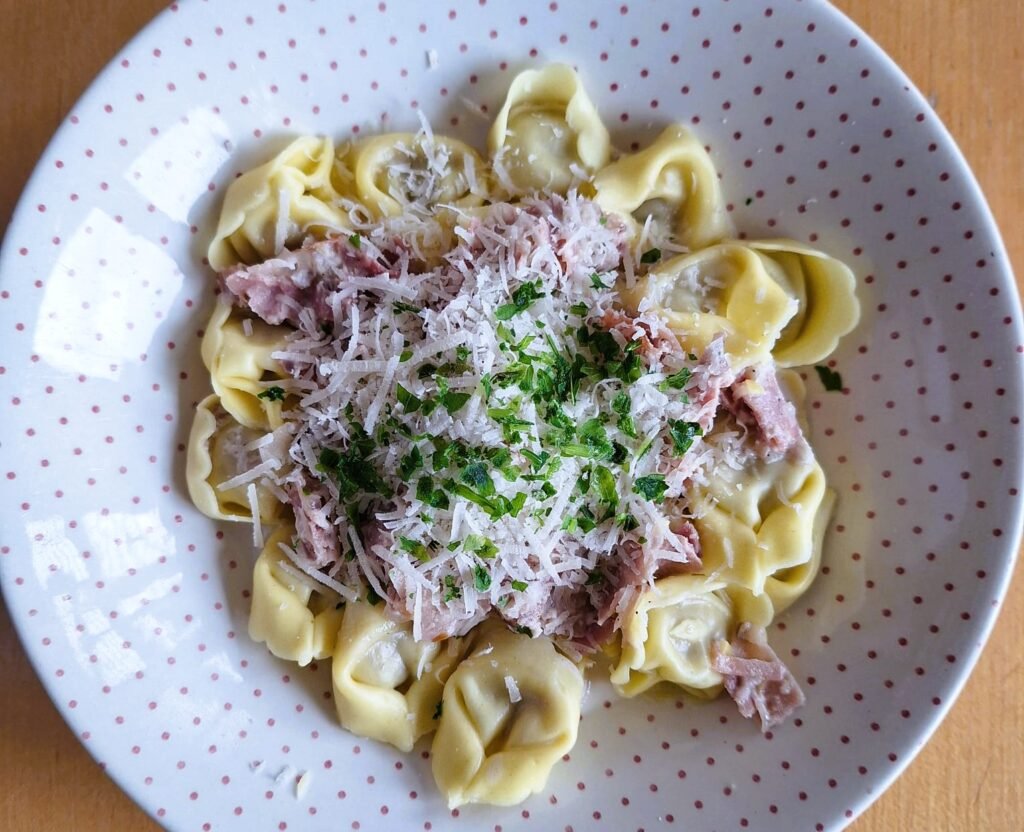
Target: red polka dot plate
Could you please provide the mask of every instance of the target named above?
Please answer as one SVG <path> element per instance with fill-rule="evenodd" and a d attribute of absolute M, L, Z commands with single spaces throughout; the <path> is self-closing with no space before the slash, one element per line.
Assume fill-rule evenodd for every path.
<path fill-rule="evenodd" d="M 1009 579 L 1021 528 L 1021 313 L 1005 251 L 979 189 L 951 139 L 919 92 L 867 37 L 822 0 L 536 1 L 214 3 L 194 0 L 171 7 L 129 44 L 78 103 L 40 160 L 5 238 L 0 291 L 0 431 L 0 558 L 5 596 L 35 667 L 75 733 L 115 779 L 159 822 L 180 830 L 319 829 L 479 830 L 837 829 L 866 807 L 913 757 L 951 704 L 985 641 Z M 737 224 L 751 236 L 790 234 L 848 260 L 859 275 L 864 320 L 833 357 L 848 387 L 836 395 L 809 377 L 815 446 L 840 497 L 817 585 L 781 622 L 773 639 L 807 691 L 808 704 L 794 721 L 764 737 L 726 702 L 702 706 L 669 696 L 623 701 L 595 682 L 571 759 L 556 767 L 545 791 L 518 808 L 448 811 L 436 794 L 424 753 L 406 756 L 343 732 L 335 722 L 328 667 L 297 668 L 278 661 L 245 636 L 252 551 L 246 530 L 221 529 L 191 508 L 183 483 L 184 445 L 193 408 L 209 386 L 197 349 L 213 280 L 200 261 L 222 191 L 235 175 L 301 131 L 346 134 L 414 126 L 421 107 L 435 126 L 478 144 L 514 72 L 555 59 L 576 64 L 620 147 L 649 138 L 669 119 L 689 123 L 711 147 Z M 309 792 L 297 798 L 295 777 L 311 771 Z"/>

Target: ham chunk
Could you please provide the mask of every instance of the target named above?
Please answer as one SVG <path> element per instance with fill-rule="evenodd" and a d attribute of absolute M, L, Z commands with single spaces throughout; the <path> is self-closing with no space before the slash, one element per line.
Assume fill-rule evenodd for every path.
<path fill-rule="evenodd" d="M 745 370 L 723 397 L 724 406 L 748 432 L 758 456 L 767 461 L 775 461 L 782 458 L 791 448 L 802 444 L 803 437 L 794 406 L 784 396 L 773 368 L 769 365 L 763 364 Z"/>
<path fill-rule="evenodd" d="M 756 712 L 760 719 L 763 732 L 781 723 L 806 701 L 804 695 L 792 674 L 767 643 L 765 630 L 745 621 L 740 625 L 732 643 L 720 642 L 712 648 L 712 668 L 723 676 L 725 689 L 737 704 L 740 714 L 751 719 Z"/>
<path fill-rule="evenodd" d="M 336 295 L 348 276 L 374 277 L 388 272 L 387 268 L 350 243 L 347 238 L 335 237 L 322 241 L 308 241 L 300 248 L 253 266 L 234 266 L 221 274 L 222 285 L 238 305 L 250 310 L 269 324 L 278 325 L 286 322 L 299 327 L 299 316 L 303 309 L 310 309 L 318 324 L 334 324 Z"/>
<path fill-rule="evenodd" d="M 339 558 L 339 542 L 337 533 L 324 506 L 328 502 L 326 493 L 322 490 L 322 486 L 307 487 L 306 482 L 290 484 L 288 491 L 295 518 L 296 531 L 304 549 L 315 565 L 319 568 L 335 564 Z"/>

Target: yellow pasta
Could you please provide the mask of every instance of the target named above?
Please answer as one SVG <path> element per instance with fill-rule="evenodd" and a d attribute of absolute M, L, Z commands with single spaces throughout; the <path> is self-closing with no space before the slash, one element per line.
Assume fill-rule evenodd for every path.
<path fill-rule="evenodd" d="M 621 652 L 609 678 L 621 695 L 632 698 L 660 682 L 670 682 L 699 697 L 712 698 L 720 692 L 721 676 L 711 668 L 711 645 L 731 635 L 733 613 L 731 600 L 723 591 L 726 583 L 695 575 L 685 575 L 662 579 L 640 597 L 623 628 Z"/>
<path fill-rule="evenodd" d="M 278 361 L 271 356 L 274 352 L 285 349 L 288 331 L 284 328 L 271 326 L 258 319 L 249 320 L 250 334 L 246 334 L 242 316 L 226 303 L 218 302 L 204 332 L 201 348 L 201 353 L 205 366 L 210 373 L 213 389 L 219 395 L 222 406 L 243 426 L 256 430 L 271 430 L 281 425 L 281 401 L 258 396 L 269 388 L 265 381 L 289 377 Z"/>
<path fill-rule="evenodd" d="M 343 226 L 343 217 L 336 204 L 341 195 L 335 188 L 336 177 L 332 174 L 335 163 L 334 143 L 331 139 L 306 136 L 295 140 L 269 162 L 244 174 L 229 186 L 221 212 L 218 226 L 208 251 L 208 260 L 214 269 L 223 269 L 237 263 L 255 263 L 277 255 L 283 247 L 297 244 L 305 235 Z"/>
<path fill-rule="evenodd" d="M 227 489 L 217 487 L 248 469 L 245 445 L 260 436 L 238 423 L 225 411 L 217 395 L 209 395 L 197 405 L 187 446 L 186 481 L 190 496 L 195 506 L 207 516 L 213 519 L 252 522 L 252 513 L 246 484 Z M 273 522 L 281 512 L 281 504 L 261 486 L 256 485 L 257 502 L 263 522 Z"/>
<path fill-rule="evenodd" d="M 474 639 L 472 654 L 457 667 L 445 686 L 440 724 L 431 749 L 434 779 L 452 809 L 470 802 L 513 806 L 544 787 L 553 765 L 576 743 L 584 679 L 578 667 L 556 651 L 549 638 L 531 638 L 511 632 L 501 621 L 488 621 L 470 636 Z"/>
<path fill-rule="evenodd" d="M 349 603 L 334 649 L 332 675 L 334 696 L 340 722 L 348 730 L 356 734 L 388 743 L 403 751 L 410 751 L 418 738 L 434 730 L 444 685 L 461 655 L 461 639 L 452 639 L 440 644 L 413 640 L 411 623 L 397 623 L 385 616 L 383 607 L 361 602 Z"/>
<path fill-rule="evenodd" d="M 645 298 L 673 330 L 686 350 L 699 355 L 720 333 L 725 335 L 725 350 L 733 361 L 741 366 L 766 360 L 784 328 L 797 312 L 799 302 L 769 274 L 763 258 L 747 246 L 735 243 L 725 243 L 690 254 L 673 258 L 659 265 L 632 287 L 623 287 L 620 291 L 624 305 L 634 313 Z"/>
<path fill-rule="evenodd" d="M 675 233 L 680 243 L 692 249 L 701 248 L 732 235 L 733 227 L 728 217 L 717 173 L 703 145 L 682 125 L 670 125 L 649 146 L 636 153 L 625 155 L 598 171 L 593 181 L 596 202 L 606 211 L 628 216 L 646 209 L 648 214 L 662 206 L 671 214 Z"/>
<path fill-rule="evenodd" d="M 841 261 L 792 240 L 779 239 L 754 242 L 747 244 L 761 256 L 774 281 L 798 301 L 797 311 L 787 324 L 773 348 L 773 358 L 779 366 L 790 367 L 814 364 L 824 359 L 834 351 L 840 339 L 855 327 L 860 317 L 859 303 L 855 293 L 856 282 L 852 270 Z"/>
<path fill-rule="evenodd" d="M 457 140 L 441 136 L 425 139 L 411 133 L 396 133 L 376 136 L 355 142 L 344 156 L 354 175 L 354 186 L 357 198 L 379 217 L 397 217 L 410 210 L 410 206 L 415 203 L 419 209 L 450 205 L 462 208 L 481 205 L 488 192 L 487 182 L 489 174 L 483 161 L 473 148 Z"/>
<path fill-rule="evenodd" d="M 510 86 L 503 106 L 497 115 L 488 134 L 488 147 L 492 156 L 507 175 L 508 182 L 519 192 L 546 190 L 563 193 L 579 178 L 591 175 L 607 164 L 610 156 L 610 142 L 608 132 L 574 70 L 564 64 L 552 64 L 540 70 L 527 70 L 517 75 Z"/>
<path fill-rule="evenodd" d="M 272 654 L 279 658 L 296 662 L 301 666 L 330 656 L 344 614 L 339 602 L 322 597 L 323 587 L 295 569 L 285 571 L 280 564 L 288 559 L 280 550 L 279 543 L 290 544 L 294 534 L 294 526 L 281 526 L 270 536 L 256 562 L 253 573 L 252 604 L 249 622 L 249 634 L 253 641 L 265 644 Z"/>

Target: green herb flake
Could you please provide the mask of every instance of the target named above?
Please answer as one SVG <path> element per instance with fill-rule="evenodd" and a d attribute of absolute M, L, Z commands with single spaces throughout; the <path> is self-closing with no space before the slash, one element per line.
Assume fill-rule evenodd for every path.
<path fill-rule="evenodd" d="M 633 491 L 648 500 L 658 503 L 663 501 L 667 486 L 664 474 L 651 474 L 639 478 L 634 482 Z"/>
<path fill-rule="evenodd" d="M 641 264 L 652 264 L 658 262 L 662 256 L 662 251 L 658 248 L 651 248 L 643 253 L 640 259 Z"/>
<path fill-rule="evenodd" d="M 618 499 L 616 478 L 608 468 L 603 466 L 596 466 L 594 474 L 599 496 L 602 503 L 612 506 L 617 504 Z"/>
<path fill-rule="evenodd" d="M 457 586 L 455 577 L 451 575 L 446 575 L 443 580 L 443 586 L 444 592 L 443 597 L 443 601 L 447 603 L 451 601 L 462 597 L 462 590 Z"/>
<path fill-rule="evenodd" d="M 491 577 L 489 573 L 484 567 L 477 565 L 473 567 L 474 583 L 474 587 L 479 592 L 483 592 L 489 589 L 491 584 Z"/>
<path fill-rule="evenodd" d="M 285 391 L 280 386 L 273 386 L 257 394 L 258 398 L 270 401 L 283 401 L 285 397 Z"/>
<path fill-rule="evenodd" d="M 664 392 L 670 389 L 681 390 L 686 386 L 692 376 L 692 371 L 687 368 L 683 368 L 677 372 L 668 376 L 664 381 L 659 384 L 659 390 Z"/>
<path fill-rule="evenodd" d="M 590 586 L 599 585 L 604 582 L 605 578 L 602 572 L 598 570 L 594 570 L 588 574 L 588 576 L 585 585 Z"/>
<path fill-rule="evenodd" d="M 596 273 L 594 273 L 590 276 L 592 287 L 597 290 L 604 290 L 608 288 L 604 283 L 600 275 Z"/>
<path fill-rule="evenodd" d="M 399 471 L 403 480 L 406 481 L 410 480 L 412 476 L 423 464 L 423 456 L 417 445 L 413 445 L 410 451 L 400 460 Z"/>
<path fill-rule="evenodd" d="M 523 625 L 519 625 L 514 629 L 517 633 L 525 635 L 531 638 L 533 637 L 533 633 L 531 629 Z"/>
<path fill-rule="evenodd" d="M 581 317 L 585 317 L 588 311 L 587 305 L 583 303 L 578 303 L 570 306 L 569 309 L 570 313 Z"/>
<path fill-rule="evenodd" d="M 353 247 L 357 249 L 361 249 L 361 237 L 357 234 L 353 234 L 348 237 L 348 241 Z"/>
<path fill-rule="evenodd" d="M 454 414 L 464 407 L 471 397 L 471 394 L 463 392 L 454 392 L 446 391 L 441 397 L 441 402 L 449 414 Z"/>
<path fill-rule="evenodd" d="M 431 556 L 429 549 L 422 543 L 400 535 L 399 540 L 399 546 L 401 550 L 411 555 L 421 562 L 426 562 L 430 560 Z"/>
<path fill-rule="evenodd" d="M 816 365 L 815 369 L 824 388 L 828 392 L 841 392 L 843 389 L 843 381 L 840 373 L 824 365 Z"/>
<path fill-rule="evenodd" d="M 442 717 L 443 713 L 443 700 L 438 700 L 432 719 L 434 720 L 438 720 Z"/>
<path fill-rule="evenodd" d="M 371 606 L 375 606 L 380 603 L 384 600 L 378 595 L 372 587 L 368 587 L 367 591 L 366 600 Z"/>
<path fill-rule="evenodd" d="M 703 432 L 699 424 L 695 422 L 688 422 L 681 420 L 674 420 L 669 422 L 669 431 L 676 454 L 681 456 L 687 452 L 691 447 L 695 439 L 703 435 Z"/>
<path fill-rule="evenodd" d="M 518 580 L 511 580 L 511 586 L 513 590 L 521 592 L 526 590 L 528 586 L 527 582 Z"/>
<path fill-rule="evenodd" d="M 397 400 L 403 407 L 406 414 L 411 414 L 417 412 L 423 404 L 422 400 L 399 383 L 396 387 Z"/>
<path fill-rule="evenodd" d="M 500 321 L 507 321 L 516 315 L 525 311 L 537 300 L 545 296 L 545 293 L 539 291 L 541 285 L 539 281 L 537 283 L 529 282 L 521 284 L 512 292 L 512 302 L 498 306 L 495 311 L 495 317 Z"/>
<path fill-rule="evenodd" d="M 401 352 L 399 358 L 400 363 L 404 363 L 410 360 L 413 354 L 412 350 L 406 349 Z"/>

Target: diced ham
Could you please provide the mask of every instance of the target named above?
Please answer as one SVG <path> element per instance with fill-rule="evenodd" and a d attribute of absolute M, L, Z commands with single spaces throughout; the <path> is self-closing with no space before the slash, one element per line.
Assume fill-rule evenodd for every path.
<path fill-rule="evenodd" d="M 643 592 L 653 586 L 656 579 L 697 572 L 702 568 L 699 537 L 693 524 L 685 520 L 673 520 L 669 528 L 677 537 L 681 551 L 669 550 L 655 551 L 630 539 L 625 540 L 618 548 L 618 556 L 604 581 L 591 589 L 591 600 L 597 612 L 596 623 L 599 627 L 607 622 L 614 622 L 617 628 Z"/>
<path fill-rule="evenodd" d="M 285 252 L 279 257 L 251 266 L 236 266 L 222 273 L 222 284 L 238 305 L 246 307 L 269 324 L 278 325 L 286 322 L 298 327 L 300 311 L 310 309 L 319 324 L 333 324 L 335 317 L 333 297 L 349 275 L 373 277 L 389 272 L 386 267 L 341 236 L 321 241 L 307 241 L 299 249 Z"/>
<path fill-rule="evenodd" d="M 743 621 L 731 643 L 720 642 L 712 646 L 712 668 L 723 676 L 725 689 L 737 704 L 740 714 L 751 719 L 755 713 L 760 717 L 763 732 L 781 723 L 806 701 L 804 695 L 792 674 L 767 643 L 765 630 Z"/>
<path fill-rule="evenodd" d="M 601 321 L 602 327 L 609 332 L 618 333 L 626 344 L 635 341 L 639 342 L 638 352 L 647 362 L 650 368 L 656 370 L 661 369 L 662 365 L 667 357 L 672 355 L 681 356 L 684 350 L 674 333 L 664 324 L 658 325 L 651 321 L 635 318 L 620 309 L 611 309 L 606 312 Z"/>
<path fill-rule="evenodd" d="M 729 387 L 735 379 L 735 375 L 725 354 L 723 337 L 717 337 L 707 347 L 694 367 L 690 381 L 685 389 L 694 410 L 690 420 L 699 423 L 705 435 L 711 430 L 723 395 L 723 389 Z"/>
<path fill-rule="evenodd" d="M 329 498 L 325 491 L 319 486 L 309 486 L 304 479 L 299 482 L 289 484 L 288 492 L 295 519 L 296 530 L 302 547 L 318 568 L 335 564 L 339 557 L 339 545 L 338 536 L 325 507 Z"/>
<path fill-rule="evenodd" d="M 774 369 L 767 363 L 746 370 L 726 392 L 723 398 L 724 406 L 748 432 L 753 441 L 755 450 L 761 458 L 770 461 L 781 459 L 790 449 L 801 443 L 803 437 L 793 404 L 787 401 L 780 387 Z"/>

